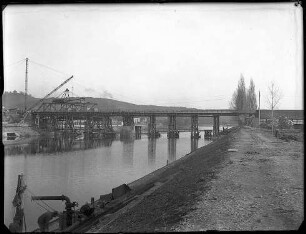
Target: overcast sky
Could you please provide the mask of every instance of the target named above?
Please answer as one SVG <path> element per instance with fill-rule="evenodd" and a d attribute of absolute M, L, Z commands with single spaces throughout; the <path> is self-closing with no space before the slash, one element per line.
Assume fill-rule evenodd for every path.
<path fill-rule="evenodd" d="M 43 97 L 71 75 L 75 78 L 65 86 L 79 96 L 106 97 L 138 104 L 145 104 L 192 107 L 199 108 L 228 108 L 231 97 L 236 88 L 241 74 L 245 77 L 246 85 L 249 86 L 250 78 L 254 80 L 256 92 L 261 91 L 261 108 L 267 108 L 266 96 L 267 87 L 273 79 L 284 95 L 278 109 L 303 109 L 302 40 L 302 8 L 287 4 L 233 4 L 194 4 L 96 5 L 49 5 L 9 6 L 3 11 L 5 90 L 24 91 L 25 67 L 24 58 L 29 58 L 29 72 L 28 87 L 29 93 L 36 97 Z M 64 88 L 55 94 L 60 95 Z"/>

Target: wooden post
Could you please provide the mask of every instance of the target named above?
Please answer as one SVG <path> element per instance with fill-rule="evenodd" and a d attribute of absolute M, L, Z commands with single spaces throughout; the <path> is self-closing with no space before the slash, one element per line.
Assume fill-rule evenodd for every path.
<path fill-rule="evenodd" d="M 216 116 L 213 116 L 213 136 L 217 135 L 216 134 Z"/>
<path fill-rule="evenodd" d="M 219 135 L 219 127 L 220 129 L 219 122 L 219 116 L 216 116 L 216 135 Z"/>

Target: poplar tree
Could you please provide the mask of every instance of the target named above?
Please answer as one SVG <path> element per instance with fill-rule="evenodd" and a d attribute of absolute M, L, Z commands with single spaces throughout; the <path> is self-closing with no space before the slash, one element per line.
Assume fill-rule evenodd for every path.
<path fill-rule="evenodd" d="M 255 90 L 255 85 L 252 79 L 250 81 L 250 85 L 248 90 L 247 93 L 247 110 L 251 112 L 253 112 L 257 110 L 257 102 Z"/>
<path fill-rule="evenodd" d="M 231 108 L 235 110 L 240 111 L 242 112 L 247 110 L 247 106 L 246 91 L 244 78 L 242 74 L 241 75 L 240 80 L 239 80 L 237 89 L 234 93 L 230 104 Z"/>

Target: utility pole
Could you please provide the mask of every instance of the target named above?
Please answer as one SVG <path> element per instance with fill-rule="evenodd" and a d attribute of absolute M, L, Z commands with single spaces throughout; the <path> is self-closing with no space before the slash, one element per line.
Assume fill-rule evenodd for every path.
<path fill-rule="evenodd" d="M 27 99 L 28 85 L 28 58 L 26 58 L 26 65 L 25 80 L 25 113 L 27 109 Z"/>
<path fill-rule="evenodd" d="M 274 128 L 274 114 L 273 116 L 274 112 L 273 114 L 274 110 L 274 101 L 273 103 L 274 99 L 273 101 L 274 97 L 272 97 L 272 108 L 271 112 L 273 113 L 271 113 L 272 119 L 272 134 L 273 136 Z"/>
<path fill-rule="evenodd" d="M 260 127 L 260 121 L 261 123 L 260 114 L 260 90 L 259 93 L 259 129 Z"/>

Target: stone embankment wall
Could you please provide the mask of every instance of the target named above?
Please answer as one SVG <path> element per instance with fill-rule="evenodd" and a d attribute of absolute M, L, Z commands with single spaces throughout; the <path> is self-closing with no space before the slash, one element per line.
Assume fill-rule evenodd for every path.
<path fill-rule="evenodd" d="M 33 138 L 38 137 L 41 135 L 38 131 L 36 131 L 29 126 L 25 125 L 9 124 L 2 126 L 2 136 L 3 142 L 5 145 L 8 144 L 14 144 L 20 142 L 21 140 Z M 16 135 L 16 139 L 14 140 L 9 140 L 8 137 L 10 135 Z"/>
<path fill-rule="evenodd" d="M 14 124 L 16 125 L 11 124 L 9 125 L 4 125 L 2 130 L 3 134 L 8 133 L 13 133 L 13 132 L 20 136 L 21 137 L 39 136 L 39 132 L 36 131 L 29 126 L 25 125 L 20 125 Z"/>

